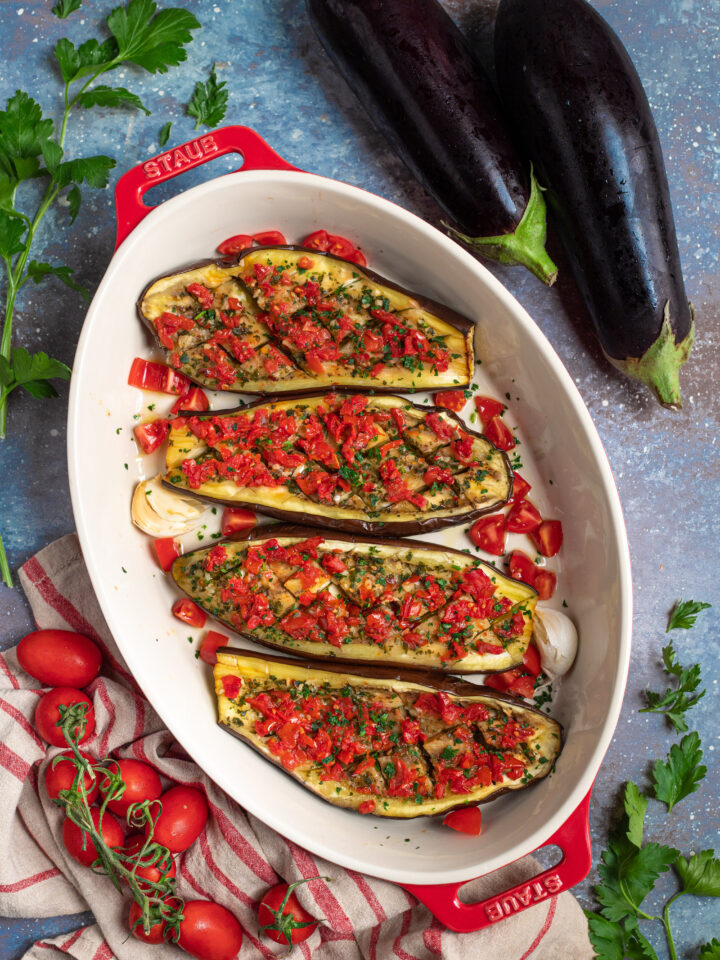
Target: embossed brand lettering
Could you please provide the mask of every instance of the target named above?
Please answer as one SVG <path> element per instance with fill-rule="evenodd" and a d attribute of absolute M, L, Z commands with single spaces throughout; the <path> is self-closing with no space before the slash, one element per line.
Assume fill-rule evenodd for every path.
<path fill-rule="evenodd" d="M 200 138 L 146 162 L 143 166 L 143 170 L 147 179 L 154 179 L 160 177 L 164 171 L 168 173 L 178 171 L 207 155 L 216 152 L 218 148 L 213 135 L 207 135 Z"/>
<path fill-rule="evenodd" d="M 563 882 L 557 874 L 552 874 L 542 879 L 508 891 L 505 895 L 495 900 L 490 901 L 485 904 L 485 911 L 489 921 L 493 923 L 532 904 L 557 893 L 563 888 Z"/>

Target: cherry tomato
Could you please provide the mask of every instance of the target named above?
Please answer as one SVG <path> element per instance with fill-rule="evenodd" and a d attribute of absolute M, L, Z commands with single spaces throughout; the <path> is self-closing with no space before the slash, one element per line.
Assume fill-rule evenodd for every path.
<path fill-rule="evenodd" d="M 190 388 L 188 392 L 178 397 L 171 409 L 171 414 L 176 414 L 181 411 L 206 411 L 209 407 L 209 401 L 207 396 L 201 388 L 195 386 Z"/>
<path fill-rule="evenodd" d="M 91 700 L 80 690 L 69 687 L 61 686 L 53 689 L 44 694 L 37 705 L 34 718 L 36 728 L 41 737 L 49 743 L 56 746 L 67 746 L 67 742 L 57 724 L 60 719 L 59 706 L 64 705 L 69 706 L 76 703 L 84 703 L 88 705 L 85 731 L 80 742 L 84 742 L 94 733 L 95 725 L 95 716 Z M 79 727 L 75 727 L 75 733 L 79 733 Z"/>
<path fill-rule="evenodd" d="M 498 417 L 494 417 L 484 428 L 485 437 L 497 448 L 504 451 L 508 451 L 514 448 L 516 444 L 515 438 L 504 422 Z"/>
<path fill-rule="evenodd" d="M 541 664 L 539 652 L 536 646 L 531 644 L 527 648 L 523 657 L 523 667 L 526 672 L 536 678 L 541 673 Z"/>
<path fill-rule="evenodd" d="M 470 538 L 477 547 L 493 555 L 500 556 L 505 552 L 505 540 L 506 530 L 505 517 L 501 514 L 478 518 L 471 527 L 469 533 Z"/>
<path fill-rule="evenodd" d="M 524 500 L 518 500 L 512 506 L 506 517 L 506 525 L 508 532 L 519 533 L 529 532 L 540 525 L 542 519 L 540 513 L 530 501 Z"/>
<path fill-rule="evenodd" d="M 163 443 L 167 436 L 169 431 L 169 424 L 167 420 L 163 418 L 159 418 L 145 423 L 139 424 L 134 427 L 134 437 L 145 455 L 153 452 Z"/>
<path fill-rule="evenodd" d="M 260 245 L 284 245 L 288 242 L 282 232 L 275 230 L 270 230 L 253 234 L 252 238 L 254 242 Z"/>
<path fill-rule="evenodd" d="M 258 919 L 262 933 L 275 942 L 290 946 L 307 940 L 318 927 L 318 922 L 300 903 L 294 891 L 298 883 L 291 884 L 281 883 L 270 888 L 262 897 L 258 910 Z M 283 903 L 287 895 L 287 901 Z"/>
<path fill-rule="evenodd" d="M 134 871 L 135 876 L 139 881 L 146 880 L 156 884 L 163 878 L 176 878 L 176 866 L 173 857 L 168 858 L 146 866 L 135 866 L 131 860 L 123 861 L 126 868 Z M 133 857 L 140 852 L 147 841 L 143 834 L 137 833 L 127 838 L 122 849 L 128 854 Z M 140 884 L 141 887 L 150 885 Z M 142 859 L 147 860 L 147 855 Z"/>
<path fill-rule="evenodd" d="M 182 395 L 188 392 L 192 385 L 190 380 L 184 375 L 166 365 L 146 360 L 142 358 L 135 358 L 132 363 L 127 384 L 147 391 L 160 392 L 176 395 Z"/>
<path fill-rule="evenodd" d="M 242 508 L 234 508 L 228 507 L 223 512 L 221 524 L 221 532 L 224 537 L 232 537 L 233 534 L 242 532 L 253 528 L 257 522 L 257 518 L 255 513 L 249 510 Z"/>
<path fill-rule="evenodd" d="M 513 490 L 511 498 L 508 501 L 509 504 L 517 502 L 526 499 L 527 495 L 531 489 L 531 485 L 516 471 L 513 472 Z"/>
<path fill-rule="evenodd" d="M 234 960 L 240 950 L 243 940 L 242 928 L 232 913 L 224 907 L 212 901 L 202 900 L 186 900 L 183 909 L 183 918 L 180 922 L 178 945 L 197 960 Z"/>
<path fill-rule="evenodd" d="M 491 674 L 486 677 L 484 681 L 484 685 L 496 690 L 503 692 L 507 689 L 507 683 L 502 673 L 498 673 L 494 674 Z"/>
<path fill-rule="evenodd" d="M 329 249 L 330 237 L 326 230 L 317 230 L 305 237 L 301 242 L 301 246 L 325 252 Z"/>
<path fill-rule="evenodd" d="M 485 396 L 476 396 L 474 400 L 476 408 L 484 429 L 491 420 L 502 415 L 507 408 L 505 404 L 492 398 Z"/>
<path fill-rule="evenodd" d="M 224 256 L 234 256 L 253 245 L 253 236 L 240 234 L 232 236 L 228 238 L 218 245 L 217 249 L 220 254 Z"/>
<path fill-rule="evenodd" d="M 74 756 L 72 750 L 67 750 L 57 755 L 46 768 L 44 779 L 46 792 L 51 799 L 58 799 L 61 790 L 71 790 L 77 773 L 77 769 L 71 758 Z M 86 773 L 83 780 L 88 803 L 92 803 L 96 798 L 98 791 L 98 778 L 93 779 Z M 97 761 L 89 754 L 80 750 L 83 757 L 93 764 Z"/>
<path fill-rule="evenodd" d="M 164 942 L 164 936 L 165 922 L 161 920 L 153 924 L 150 928 L 148 933 L 145 933 L 142 921 L 142 910 L 139 904 L 135 900 L 131 903 L 128 920 L 128 924 L 132 934 L 135 938 L 145 943 L 152 944 L 159 944 Z"/>
<path fill-rule="evenodd" d="M 82 831 L 74 822 L 67 818 L 63 824 L 62 834 L 64 846 L 71 857 L 84 866 L 90 866 L 98 857 L 97 849 L 89 836 Z M 107 846 L 114 849 L 122 847 L 124 839 L 122 828 L 115 818 L 106 811 L 102 818 L 102 827 L 100 827 L 100 810 L 96 807 L 91 807 L 90 812 L 94 826 Z M 83 850 L 83 837 L 87 839 Z"/>
<path fill-rule="evenodd" d="M 353 262 L 362 267 L 367 266 L 367 262 L 366 258 L 360 249 L 355 248 L 354 253 L 346 258 Z"/>
<path fill-rule="evenodd" d="M 175 559 L 180 556 L 182 552 L 180 544 L 175 538 L 169 537 L 153 540 L 153 547 L 160 567 L 166 572 L 170 570 Z"/>
<path fill-rule="evenodd" d="M 327 252 L 333 255 L 346 259 L 353 255 L 356 251 L 355 246 L 347 239 L 341 236 L 330 234 Z"/>
<path fill-rule="evenodd" d="M 443 820 L 443 824 L 457 831 L 474 836 L 480 835 L 482 827 L 481 820 L 481 810 L 476 806 L 474 807 L 463 807 L 452 811 L 445 816 Z"/>
<path fill-rule="evenodd" d="M 124 816 L 133 803 L 160 798 L 162 791 L 162 786 L 160 778 L 156 771 L 148 764 L 138 760 L 131 759 L 110 760 L 114 772 L 119 773 L 125 785 L 125 790 L 121 797 L 111 800 L 108 804 L 108 809 L 117 814 Z M 105 796 L 110 786 L 110 779 L 100 774 L 100 792 Z"/>
<path fill-rule="evenodd" d="M 537 591 L 540 600 L 550 600 L 554 594 L 556 588 L 557 580 L 556 574 L 550 571 L 544 570 L 538 570 L 534 582 L 534 586 Z"/>
<path fill-rule="evenodd" d="M 229 637 L 216 631 L 211 630 L 205 635 L 200 648 L 200 659 L 209 664 L 214 665 L 217 661 L 217 657 L 216 652 L 218 648 L 227 645 Z"/>
<path fill-rule="evenodd" d="M 562 523 L 557 520 L 544 520 L 537 528 L 529 533 L 530 537 L 538 550 L 543 556 L 552 557 L 556 555 L 562 546 L 563 538 Z"/>
<path fill-rule="evenodd" d="M 451 390 L 433 394 L 434 405 L 448 409 L 455 412 L 459 412 L 465 405 L 467 399 L 463 390 Z"/>
<path fill-rule="evenodd" d="M 522 675 L 513 681 L 507 686 L 507 690 L 514 694 L 528 699 L 532 699 L 534 693 L 535 681 L 536 678 L 528 675 Z"/>
<path fill-rule="evenodd" d="M 198 607 L 194 602 L 188 599 L 180 599 L 173 605 L 172 612 L 175 617 L 191 626 L 200 628 L 204 626 L 207 618 L 205 612 Z"/>
<path fill-rule="evenodd" d="M 22 668 L 44 686 L 65 686 L 77 688 L 85 687 L 98 675 L 102 662 L 102 655 L 97 645 L 89 638 L 81 634 L 63 630 L 47 629 L 32 632 L 22 638 L 17 647 L 17 658 Z"/>
<path fill-rule="evenodd" d="M 172 788 L 161 796 L 162 812 L 155 818 L 153 840 L 169 849 L 171 853 L 178 853 L 188 848 L 198 837 L 206 824 L 208 813 L 207 802 L 204 795 L 199 789 L 180 785 Z M 151 828 L 147 825 L 146 834 Z"/>
<path fill-rule="evenodd" d="M 508 564 L 510 576 L 534 587 L 537 574 L 537 566 L 529 556 L 521 551 L 513 551 L 510 556 Z"/>

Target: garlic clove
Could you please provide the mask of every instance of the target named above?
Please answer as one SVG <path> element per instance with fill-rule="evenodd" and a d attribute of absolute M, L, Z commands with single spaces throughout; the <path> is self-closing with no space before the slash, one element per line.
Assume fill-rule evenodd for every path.
<path fill-rule="evenodd" d="M 578 644 L 578 635 L 575 625 L 566 615 L 555 609 L 537 606 L 534 615 L 534 639 L 540 653 L 542 672 L 552 679 L 562 676 L 568 672 L 576 657 Z"/>
<path fill-rule="evenodd" d="M 181 535 L 190 532 L 200 526 L 209 508 L 194 498 L 187 497 L 170 490 L 162 485 L 161 477 L 157 476 L 139 483 L 134 491 L 131 509 L 133 523 L 146 533 L 156 538 Z"/>

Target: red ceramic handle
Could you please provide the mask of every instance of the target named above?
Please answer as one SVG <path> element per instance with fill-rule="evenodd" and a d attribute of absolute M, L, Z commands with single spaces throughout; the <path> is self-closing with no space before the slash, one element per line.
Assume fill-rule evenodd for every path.
<path fill-rule="evenodd" d="M 468 904 L 459 901 L 458 891 L 467 882 L 438 885 L 401 885 L 424 904 L 447 928 L 459 932 L 469 932 L 482 929 L 550 898 L 580 882 L 588 873 L 592 864 L 592 854 L 589 827 L 590 791 L 568 820 L 542 846 L 555 844 L 562 850 L 562 859 L 557 865 L 540 873 L 530 880 L 479 902 Z"/>
<path fill-rule="evenodd" d="M 115 199 L 117 226 L 116 249 L 129 234 L 152 209 L 142 202 L 143 194 L 152 187 L 217 157 L 234 152 L 243 156 L 242 170 L 299 170 L 281 157 L 251 128 L 237 125 L 224 127 L 204 135 L 159 154 L 126 172 L 119 180 L 115 189 Z"/>

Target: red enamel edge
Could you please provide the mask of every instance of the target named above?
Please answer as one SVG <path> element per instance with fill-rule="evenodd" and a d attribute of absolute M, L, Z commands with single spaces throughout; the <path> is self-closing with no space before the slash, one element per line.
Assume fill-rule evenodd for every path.
<path fill-rule="evenodd" d="M 280 170 L 295 171 L 299 169 L 283 159 L 251 128 L 238 125 L 233 125 L 221 128 L 160 153 L 126 172 L 119 180 L 115 189 L 115 201 L 117 226 L 116 249 L 131 232 L 153 208 L 145 205 L 142 200 L 143 195 L 152 187 L 217 157 L 230 153 L 239 153 L 243 158 L 242 170 Z"/>
<path fill-rule="evenodd" d="M 542 846 L 557 845 L 563 854 L 559 863 L 524 882 L 481 901 L 467 904 L 460 901 L 457 893 L 467 882 L 436 885 L 400 885 L 425 905 L 449 929 L 459 932 L 470 932 L 487 927 L 537 904 L 549 900 L 561 892 L 569 889 L 587 876 L 592 864 L 589 818 L 590 791 L 569 818 Z"/>

